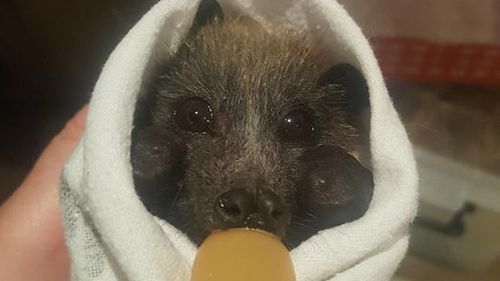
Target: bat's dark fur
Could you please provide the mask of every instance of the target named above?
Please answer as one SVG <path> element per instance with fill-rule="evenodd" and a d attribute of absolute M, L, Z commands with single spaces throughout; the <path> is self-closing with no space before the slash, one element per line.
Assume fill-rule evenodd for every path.
<path fill-rule="evenodd" d="M 256 23 L 243 19 L 225 19 L 218 13 L 210 17 L 199 13 L 195 25 L 176 54 L 163 61 L 156 63 L 137 108 L 131 155 L 137 191 L 150 212 L 165 219 L 184 232 L 196 243 L 200 243 L 209 232 L 216 229 L 241 226 L 260 227 L 281 236 L 292 247 L 319 231 L 360 217 L 365 211 L 371 198 L 373 184 L 371 174 L 353 155 L 359 154 L 364 143 L 359 135 L 369 133 L 359 126 L 359 116 L 367 104 L 366 87 L 360 74 L 350 65 L 339 65 L 326 70 L 318 53 L 309 47 L 305 39 L 292 32 L 269 34 Z M 259 192 L 266 189 L 277 196 L 282 204 L 274 222 L 248 220 L 230 224 L 220 218 L 214 208 L 220 195 L 233 189 L 242 189 Z M 208 132 L 195 133 L 184 130 L 176 121 L 174 113 L 183 102 L 194 97 L 205 101 L 212 107 L 214 119 Z M 285 117 L 296 109 L 311 115 L 314 130 L 312 136 L 300 141 L 287 141 L 280 137 L 280 125 Z"/>

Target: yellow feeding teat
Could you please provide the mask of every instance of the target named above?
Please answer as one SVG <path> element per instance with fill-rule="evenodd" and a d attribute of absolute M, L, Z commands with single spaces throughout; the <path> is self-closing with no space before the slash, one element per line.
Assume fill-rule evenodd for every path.
<path fill-rule="evenodd" d="M 273 235 L 263 231 L 248 229 L 230 229 L 232 230 L 219 231 L 215 232 L 208 236 L 199 249 L 195 259 L 192 272 L 191 281 L 295 281 L 295 274 L 289 252 L 279 239 Z"/>

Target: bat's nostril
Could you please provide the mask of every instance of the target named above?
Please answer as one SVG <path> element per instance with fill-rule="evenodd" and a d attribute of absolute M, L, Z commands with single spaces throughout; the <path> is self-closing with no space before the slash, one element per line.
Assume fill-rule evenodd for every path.
<path fill-rule="evenodd" d="M 240 223 L 242 224 L 247 216 L 249 215 L 253 208 L 254 202 L 254 197 L 251 193 L 244 189 L 234 189 L 224 193 L 220 195 L 216 201 L 215 208 L 216 213 L 223 223 L 229 223 L 232 225 Z"/>
<path fill-rule="evenodd" d="M 219 206 L 222 211 L 227 215 L 231 217 L 237 217 L 241 215 L 242 211 L 241 207 L 234 203 L 223 199 L 219 199 Z"/>
<path fill-rule="evenodd" d="M 269 189 L 261 189 L 259 192 L 258 205 L 259 203 L 259 210 L 265 215 L 266 219 L 270 220 L 281 221 L 285 214 L 285 204 L 280 196 Z"/>

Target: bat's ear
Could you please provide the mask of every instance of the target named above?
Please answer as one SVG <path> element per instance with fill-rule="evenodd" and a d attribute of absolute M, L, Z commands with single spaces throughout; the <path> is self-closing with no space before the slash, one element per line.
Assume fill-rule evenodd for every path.
<path fill-rule="evenodd" d="M 366 81 L 360 71 L 359 71 L 352 65 L 346 63 L 342 63 L 333 66 L 324 73 L 322 75 L 318 83 L 320 87 L 326 87 L 341 92 L 344 107 L 349 123 L 355 127 L 359 128 L 366 117 L 369 117 L 370 107 L 368 86 L 367 86 Z"/>
<path fill-rule="evenodd" d="M 224 18 L 222 10 L 219 4 L 216 0 L 201 0 L 199 7 L 194 19 L 193 24 L 189 33 L 189 37 L 196 35 L 201 28 L 211 23 L 218 22 L 222 21 Z"/>

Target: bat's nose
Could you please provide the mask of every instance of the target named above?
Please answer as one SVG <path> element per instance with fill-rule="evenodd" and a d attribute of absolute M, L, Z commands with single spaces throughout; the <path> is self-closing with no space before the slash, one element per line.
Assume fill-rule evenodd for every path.
<path fill-rule="evenodd" d="M 280 229 L 284 229 L 289 220 L 289 213 L 281 197 L 270 189 L 264 188 L 253 189 L 235 188 L 221 194 L 216 200 L 214 208 L 216 213 L 222 224 L 223 228 L 229 228 L 244 227 L 257 228 L 272 232 L 281 236 Z"/>

